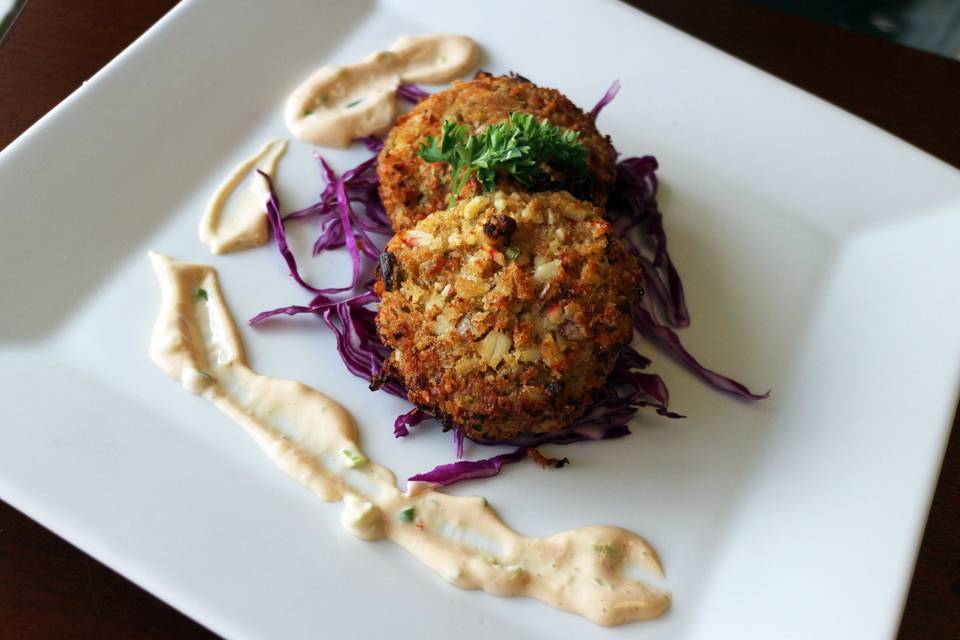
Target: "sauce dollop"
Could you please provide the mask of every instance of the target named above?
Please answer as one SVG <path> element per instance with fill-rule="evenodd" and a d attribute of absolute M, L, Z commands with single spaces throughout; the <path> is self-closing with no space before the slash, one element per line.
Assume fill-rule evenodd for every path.
<path fill-rule="evenodd" d="M 277 139 L 268 142 L 255 154 L 235 168 L 222 182 L 209 201 L 200 223 L 198 232 L 201 241 L 209 246 L 213 253 L 218 255 L 260 246 L 266 243 L 269 237 L 268 221 L 266 215 L 266 204 L 269 198 L 269 189 L 265 179 L 254 171 L 258 169 L 273 178 L 277 164 L 287 148 L 287 140 Z M 237 193 L 240 187 L 249 175 L 248 188 Z"/>
<path fill-rule="evenodd" d="M 480 51 L 475 41 L 463 35 L 431 34 L 400 37 L 390 49 L 378 51 L 357 63 L 343 66 L 324 66 L 316 71 L 291 93 L 286 102 L 284 113 L 285 121 L 292 135 L 311 144 L 329 147 L 347 147 L 356 138 L 384 133 L 392 124 L 399 112 L 395 93 L 400 84 L 417 82 L 431 84 L 445 83 L 460 77 L 478 63 Z"/>
<path fill-rule="evenodd" d="M 347 530 L 365 540 L 391 539 L 414 555 L 445 580 L 457 586 L 507 597 L 528 596 L 604 625 L 618 625 L 635 620 L 659 617 L 670 605 L 670 595 L 626 574 L 638 572 L 660 579 L 664 575 L 654 550 L 638 535 L 614 526 L 593 526 L 562 532 L 546 538 L 526 537 L 509 528 L 483 498 L 450 496 L 419 483 L 406 494 L 398 488 L 393 472 L 366 458 L 359 446 L 357 426 L 351 415 L 335 400 L 302 383 L 261 376 L 248 367 L 237 328 L 221 292 L 215 270 L 211 266 L 181 262 L 156 253 L 150 255 L 163 297 L 150 344 L 150 357 L 159 368 L 191 392 L 207 399 L 247 431 L 274 463 L 300 483 L 327 501 L 345 501 L 341 521 Z"/>

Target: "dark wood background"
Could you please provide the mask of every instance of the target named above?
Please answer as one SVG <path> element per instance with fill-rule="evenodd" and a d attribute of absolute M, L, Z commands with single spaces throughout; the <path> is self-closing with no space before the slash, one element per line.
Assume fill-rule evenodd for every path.
<path fill-rule="evenodd" d="M 737 0 L 633 0 L 632 4 L 697 37 L 840 106 L 952 164 L 960 168 L 960 63 L 774 12 Z M 210 638 L 212 634 L 0 501 L 0 638 L 7 640 L 26 638 Z M 176 0 L 31 0 L 0 49 L 0 149 L 5 146 L 109 61 L 175 4 Z M 960 431 L 955 424 L 923 541 L 900 632 L 901 640 L 960 638 Z"/>

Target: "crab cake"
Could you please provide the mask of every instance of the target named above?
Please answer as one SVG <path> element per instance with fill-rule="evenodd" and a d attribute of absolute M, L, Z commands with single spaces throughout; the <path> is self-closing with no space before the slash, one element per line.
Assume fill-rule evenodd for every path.
<path fill-rule="evenodd" d="M 450 120 L 466 124 L 474 134 L 488 125 L 506 121 L 511 111 L 533 114 L 538 121 L 546 119 L 555 126 L 580 132 L 579 140 L 587 149 L 587 175 L 573 175 L 545 165 L 544 179 L 528 188 L 503 175 L 498 181 L 498 188 L 507 191 L 550 191 L 565 190 L 602 208 L 615 179 L 615 157 L 608 139 L 599 133 L 592 119 L 557 90 L 540 87 L 521 77 L 494 76 L 481 72 L 471 82 L 455 82 L 450 89 L 433 94 L 399 119 L 388 135 L 378 163 L 381 198 L 396 231 L 411 227 L 429 214 L 447 208 L 450 187 L 449 164 L 429 163 L 418 156 L 419 146 L 429 136 L 440 137 L 443 120 Z M 465 199 L 481 192 L 480 186 L 474 176 L 458 194 Z"/>
<path fill-rule="evenodd" d="M 595 206 L 562 192 L 535 194 L 497 192 L 474 197 L 423 219 L 413 228 L 397 233 L 378 260 L 375 289 L 381 300 L 376 322 L 382 341 L 393 350 L 384 367 L 384 379 L 395 379 L 405 384 L 410 401 L 434 414 L 445 426 L 458 428 L 468 436 L 501 440 L 564 429 L 583 413 L 610 372 L 621 348 L 632 338 L 631 309 L 642 291 L 640 270 Z"/>

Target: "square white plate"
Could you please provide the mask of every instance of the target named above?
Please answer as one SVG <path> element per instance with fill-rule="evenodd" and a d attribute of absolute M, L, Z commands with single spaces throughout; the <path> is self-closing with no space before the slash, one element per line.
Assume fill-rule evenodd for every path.
<path fill-rule="evenodd" d="M 224 636 L 243 638 L 322 637 L 547 637 L 693 638 L 881 638 L 894 634 L 955 405 L 960 357 L 960 300 L 954 283 L 960 270 L 960 173 L 860 120 L 616 2 L 474 3 L 187 1 L 1 154 L 0 317 L 0 497 Z M 595 522 L 622 525 L 646 536 L 662 555 L 675 606 L 659 621 L 606 630 L 533 601 L 501 599 L 448 586 L 394 545 L 362 543 L 339 530 L 339 506 L 323 503 L 275 469 L 238 427 L 160 373 L 145 355 L 159 294 L 144 252 L 149 248 L 217 266 L 234 313 L 240 321 L 262 309 L 305 300 L 272 247 L 213 259 L 196 239 L 196 225 L 206 199 L 225 172 L 269 138 L 285 135 L 280 110 L 287 91 L 319 64 L 353 61 L 402 34 L 439 31 L 467 33 L 483 44 L 488 71 L 515 70 L 589 107 L 617 77 L 625 88 L 598 121 L 623 153 L 658 156 L 671 249 L 685 279 L 694 325 L 681 336 L 704 362 L 773 396 L 751 405 L 714 393 L 654 349 L 644 346 L 687 420 L 670 422 L 644 413 L 630 439 L 565 448 L 574 465 L 555 473 L 517 464 L 494 480 L 458 487 L 457 492 L 482 493 L 521 531 L 542 535 Z M 267 375 L 301 380 L 335 395 L 358 417 L 365 449 L 403 476 L 452 459 L 450 438 L 431 428 L 396 442 L 390 424 L 404 403 L 370 392 L 340 366 L 330 334 L 312 319 L 242 330 L 253 366 Z M 280 191 L 286 210 L 310 203 L 321 185 L 307 146 L 295 142 L 279 170 Z M 337 285 L 347 278 L 343 254 L 303 262 L 314 281 Z M 367 152 L 329 153 L 336 168 L 350 167 Z M 303 226 L 296 245 L 302 256 L 312 230 Z"/>

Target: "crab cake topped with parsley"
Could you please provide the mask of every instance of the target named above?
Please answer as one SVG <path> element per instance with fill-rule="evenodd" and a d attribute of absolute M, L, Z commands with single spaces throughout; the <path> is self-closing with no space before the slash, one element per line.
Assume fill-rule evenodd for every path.
<path fill-rule="evenodd" d="M 383 374 L 404 383 L 411 401 L 467 435 L 498 440 L 564 429 L 585 411 L 611 371 L 621 349 L 632 337 L 631 310 L 640 292 L 641 274 L 634 258 L 627 253 L 598 208 L 562 192 L 535 194 L 497 192 L 464 200 L 452 208 L 429 215 L 412 228 L 399 232 L 389 243 L 378 261 L 375 289 L 381 300 L 376 322 L 382 341 L 393 350 Z"/>
<path fill-rule="evenodd" d="M 444 121 L 464 126 L 468 134 L 479 134 L 490 125 L 509 121 L 511 113 L 531 115 L 536 122 L 545 122 L 574 134 L 582 147 L 583 170 L 553 158 L 547 158 L 537 163 L 541 170 L 522 183 L 508 172 L 498 171 L 493 182 L 503 191 L 567 191 L 602 208 L 615 179 L 615 158 L 609 140 L 598 132 L 592 118 L 557 90 L 540 87 L 521 77 L 494 76 L 481 72 L 471 82 L 455 82 L 450 89 L 433 94 L 399 119 L 388 135 L 378 163 L 381 199 L 396 231 L 409 228 L 431 213 L 448 207 L 451 194 L 451 167 L 441 162 L 425 160 L 419 152 L 428 137 L 441 139 Z M 484 190 L 476 175 L 470 177 L 454 196 L 468 198 Z"/>

